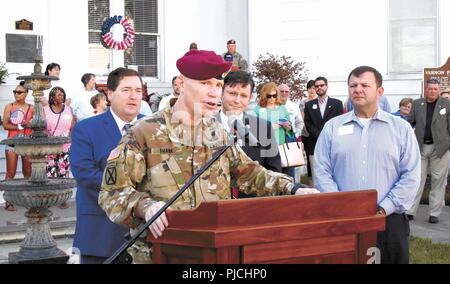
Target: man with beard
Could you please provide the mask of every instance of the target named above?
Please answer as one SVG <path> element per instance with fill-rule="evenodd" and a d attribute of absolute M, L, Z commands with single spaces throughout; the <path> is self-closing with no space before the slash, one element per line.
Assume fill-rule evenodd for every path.
<path fill-rule="evenodd" d="M 329 97 L 327 93 L 328 87 L 328 80 L 324 77 L 317 77 L 314 82 L 315 87 L 318 98 L 307 102 L 305 105 L 305 115 L 304 120 L 305 126 L 309 135 L 310 142 L 312 145 L 314 151 L 317 140 L 326 122 L 335 117 L 343 114 L 343 105 L 340 100 Z M 314 174 L 314 157 L 312 154 L 309 158 L 312 176 Z"/>

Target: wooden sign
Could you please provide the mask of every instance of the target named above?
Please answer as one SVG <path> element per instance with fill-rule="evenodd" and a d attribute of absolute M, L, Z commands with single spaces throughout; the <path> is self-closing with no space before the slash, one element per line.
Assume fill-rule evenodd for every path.
<path fill-rule="evenodd" d="M 23 19 L 15 22 L 16 26 L 16 30 L 33 30 L 33 22 L 31 22 L 25 19 Z"/>
<path fill-rule="evenodd" d="M 449 58 L 445 64 L 441 67 L 435 68 L 424 68 L 424 86 L 428 79 L 435 79 L 439 80 L 440 84 L 440 93 L 446 91 L 450 91 L 450 56 Z"/>

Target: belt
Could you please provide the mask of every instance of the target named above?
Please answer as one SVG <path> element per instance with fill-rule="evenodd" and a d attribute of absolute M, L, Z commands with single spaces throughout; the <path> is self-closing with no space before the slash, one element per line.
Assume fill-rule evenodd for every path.
<path fill-rule="evenodd" d="M 433 144 L 433 140 L 424 140 L 423 144 L 428 145 L 429 145 Z"/>

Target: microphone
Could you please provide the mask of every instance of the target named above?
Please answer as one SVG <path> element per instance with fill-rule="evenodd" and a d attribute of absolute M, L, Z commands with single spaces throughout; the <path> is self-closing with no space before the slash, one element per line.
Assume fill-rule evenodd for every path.
<path fill-rule="evenodd" d="M 231 129 L 234 129 L 235 133 L 237 133 L 238 138 L 243 140 L 244 141 L 248 141 L 250 147 L 251 146 L 255 146 L 260 147 L 260 144 L 257 138 L 250 132 L 249 127 L 246 127 L 238 116 L 234 115 L 230 115 L 228 118 L 228 124 Z"/>

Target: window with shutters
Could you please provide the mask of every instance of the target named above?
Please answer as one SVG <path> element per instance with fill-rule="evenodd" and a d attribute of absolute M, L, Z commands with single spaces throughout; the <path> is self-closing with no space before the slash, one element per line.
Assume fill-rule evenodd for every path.
<path fill-rule="evenodd" d="M 149 77 L 158 77 L 158 44 L 159 40 L 158 13 L 158 0 L 125 0 L 125 16 L 133 21 L 136 34 L 134 45 L 125 51 L 125 66 L 134 66 L 142 76 Z"/>
<path fill-rule="evenodd" d="M 389 71 L 392 73 L 407 73 L 422 72 L 424 67 L 436 66 L 438 60 L 437 37 L 438 33 L 437 20 L 437 0 L 390 0 L 389 3 L 390 36 L 389 41 Z"/>
<path fill-rule="evenodd" d="M 109 70 L 110 56 L 110 51 L 103 46 L 101 42 L 101 30 L 104 20 L 110 16 L 110 5 L 109 0 L 88 0 L 88 21 L 89 53 L 89 63 L 88 65 L 90 69 L 98 74 L 107 74 Z"/>
<path fill-rule="evenodd" d="M 159 76 L 158 61 L 158 53 L 160 37 L 158 23 L 158 0 L 124 0 L 124 9 L 123 14 L 133 25 L 136 33 L 133 46 L 124 51 L 124 66 L 138 70 L 141 76 L 157 78 Z M 111 56 L 110 50 L 103 47 L 100 39 L 101 33 L 101 28 L 104 20 L 110 17 L 110 6 L 114 0 L 88 0 L 89 18 L 89 67 L 99 74 L 105 74 L 109 72 L 109 65 Z"/>

